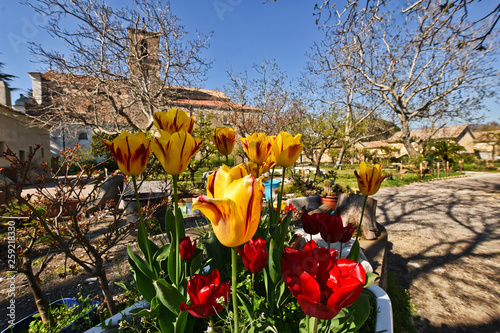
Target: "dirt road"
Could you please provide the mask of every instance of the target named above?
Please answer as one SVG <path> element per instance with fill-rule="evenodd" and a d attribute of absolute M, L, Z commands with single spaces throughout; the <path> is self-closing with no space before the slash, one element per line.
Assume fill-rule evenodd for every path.
<path fill-rule="evenodd" d="M 389 270 L 396 274 L 404 288 L 409 289 L 412 301 L 417 307 L 419 317 L 414 324 L 422 332 L 500 332 L 500 174 L 474 173 L 471 177 L 445 180 L 393 188 L 383 188 L 373 197 L 378 200 L 377 220 L 387 228 L 391 253 L 389 257 Z"/>

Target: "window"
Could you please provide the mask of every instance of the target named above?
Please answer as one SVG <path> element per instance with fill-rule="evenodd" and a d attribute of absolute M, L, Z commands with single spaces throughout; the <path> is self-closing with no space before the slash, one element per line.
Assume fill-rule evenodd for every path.
<path fill-rule="evenodd" d="M 147 56 L 148 54 L 148 48 L 147 41 L 143 39 L 139 42 L 139 50 L 138 54 L 139 58 L 142 58 Z"/>
<path fill-rule="evenodd" d="M 1 141 L 0 142 L 0 157 L 2 157 L 1 154 L 5 152 L 5 142 Z"/>
<path fill-rule="evenodd" d="M 41 156 L 43 159 L 44 155 L 44 148 L 41 148 Z"/>
<path fill-rule="evenodd" d="M 24 150 L 20 150 L 19 153 L 19 157 L 20 161 L 25 161 L 26 159 L 25 155 L 25 151 Z"/>
<path fill-rule="evenodd" d="M 29 146 L 29 154 L 32 155 L 33 153 L 33 147 L 31 146 Z"/>
<path fill-rule="evenodd" d="M 88 134 L 85 132 L 81 132 L 79 135 L 78 139 L 79 141 L 83 141 L 88 140 Z"/>

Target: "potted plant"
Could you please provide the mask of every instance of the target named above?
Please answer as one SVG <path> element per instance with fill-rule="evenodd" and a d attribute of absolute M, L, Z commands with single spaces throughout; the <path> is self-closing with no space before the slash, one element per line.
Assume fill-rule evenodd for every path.
<path fill-rule="evenodd" d="M 340 184 L 336 184 L 332 186 L 332 181 L 328 179 L 326 179 L 323 183 L 323 191 L 322 191 L 320 196 L 321 204 L 323 205 L 325 204 L 329 206 L 334 210 L 335 210 L 337 204 L 338 198 L 340 194 L 345 192 L 345 188 L 341 185 Z"/>

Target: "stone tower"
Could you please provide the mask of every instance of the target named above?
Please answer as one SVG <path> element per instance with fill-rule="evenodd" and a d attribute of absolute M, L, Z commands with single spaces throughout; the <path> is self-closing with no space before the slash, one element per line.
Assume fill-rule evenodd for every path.
<path fill-rule="evenodd" d="M 130 71 L 130 75 L 129 79 L 134 80 L 142 80 L 147 79 L 151 84 L 160 79 L 159 43 L 159 37 L 158 33 L 147 31 L 144 29 L 127 28 L 129 40 L 129 52 L 128 63 Z"/>

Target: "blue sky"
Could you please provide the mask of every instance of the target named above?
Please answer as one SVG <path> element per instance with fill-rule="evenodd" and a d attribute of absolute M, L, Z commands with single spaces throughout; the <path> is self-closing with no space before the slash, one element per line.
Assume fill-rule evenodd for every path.
<path fill-rule="evenodd" d="M 200 83 L 203 88 L 222 90 L 227 83 L 226 69 L 231 67 L 234 72 L 240 72 L 265 59 L 275 59 L 281 70 L 285 71 L 290 78 L 299 79 L 307 59 L 306 55 L 314 41 L 321 41 L 322 35 L 314 21 L 313 12 L 315 0 L 286 0 L 270 1 L 264 4 L 262 0 L 172 0 L 171 5 L 174 13 L 181 19 L 181 23 L 191 32 L 198 30 L 203 33 L 214 32 L 209 49 L 204 52 L 204 57 L 215 60 L 205 82 Z M 58 45 L 39 25 L 44 23 L 44 18 L 36 13 L 30 8 L 19 4 L 18 0 L 2 0 L 0 6 L 0 62 L 6 64 L 2 71 L 18 76 L 10 85 L 20 89 L 12 93 L 13 102 L 21 94 L 31 87 L 31 80 L 27 74 L 31 71 L 46 71 L 45 65 L 35 63 L 28 50 L 28 41 L 37 41 L 56 49 Z M 500 121 L 500 105 L 491 100 L 488 104 L 491 111 L 486 119 Z M 108 3 L 117 5 L 127 1 L 111 0 Z"/>

